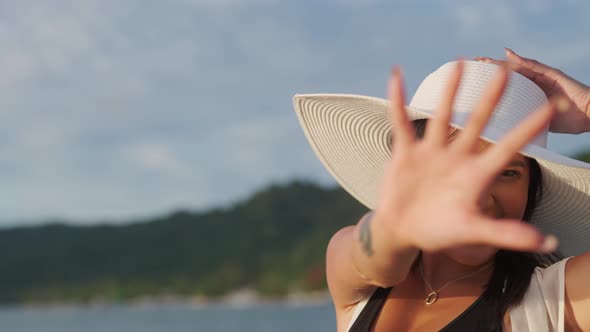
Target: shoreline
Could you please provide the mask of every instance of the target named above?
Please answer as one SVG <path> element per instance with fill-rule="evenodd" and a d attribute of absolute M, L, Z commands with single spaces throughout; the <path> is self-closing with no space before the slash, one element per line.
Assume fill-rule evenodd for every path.
<path fill-rule="evenodd" d="M 254 308 L 264 306 L 271 306 L 304 307 L 332 304 L 328 291 L 304 292 L 293 292 L 281 297 L 269 297 L 261 295 L 253 289 L 244 288 L 246 289 L 237 290 L 219 298 L 210 298 L 203 296 L 179 296 L 173 295 L 151 296 L 145 296 L 125 301 L 115 301 L 98 298 L 88 301 L 67 301 L 45 302 L 27 302 L 3 305 L 0 305 L 0 311 L 18 309 L 45 310 L 76 309 L 83 308 L 88 309 L 120 307 L 125 307 L 143 309 L 178 306 L 194 309 L 208 309 L 212 308 L 243 309 Z"/>

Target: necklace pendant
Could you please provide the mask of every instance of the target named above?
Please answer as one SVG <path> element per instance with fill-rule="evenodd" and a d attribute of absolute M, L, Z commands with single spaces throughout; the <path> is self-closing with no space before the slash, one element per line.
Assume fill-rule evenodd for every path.
<path fill-rule="evenodd" d="M 438 297 L 438 293 L 434 291 L 430 292 L 432 293 L 429 293 L 426 299 L 426 303 L 427 305 L 431 305 L 435 303 L 437 301 Z"/>

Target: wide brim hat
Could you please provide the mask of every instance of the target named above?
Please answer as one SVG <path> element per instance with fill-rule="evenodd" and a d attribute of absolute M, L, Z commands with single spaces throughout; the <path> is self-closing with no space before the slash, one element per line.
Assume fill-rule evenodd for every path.
<path fill-rule="evenodd" d="M 325 168 L 345 190 L 369 209 L 375 208 L 385 168 L 390 158 L 391 131 L 395 129 L 390 120 L 389 101 L 367 96 L 343 94 L 301 94 L 294 97 L 294 107 L 301 126 L 309 143 Z M 590 251 L 590 164 L 561 155 L 546 148 L 548 128 L 521 150 L 522 154 L 538 161 L 541 168 L 543 184 L 543 192 L 530 221 L 543 232 L 557 235 L 560 241 L 559 250 L 568 257 Z M 514 71 L 510 76 L 505 92 L 480 138 L 493 143 L 498 142 L 505 134 L 547 101 L 545 94 L 536 84 Z M 464 71 L 454 104 L 451 126 L 462 129 L 468 115 L 499 68 L 497 65 L 475 61 L 465 61 Z M 458 62 L 450 62 L 442 66 L 424 79 L 406 109 L 410 120 L 426 119 L 431 118 Z"/>

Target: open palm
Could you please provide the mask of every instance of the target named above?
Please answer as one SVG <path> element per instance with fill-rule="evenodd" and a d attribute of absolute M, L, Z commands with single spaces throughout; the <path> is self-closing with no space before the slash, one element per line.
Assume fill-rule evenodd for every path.
<path fill-rule="evenodd" d="M 460 63 L 453 74 L 444 97 L 427 127 L 424 139 L 416 140 L 415 132 L 406 112 L 401 72 L 396 69 L 390 81 L 389 93 L 394 131 L 394 141 L 391 160 L 386 171 L 375 213 L 381 216 L 376 220 L 382 220 L 398 234 L 418 248 L 432 251 L 465 245 L 489 245 L 506 249 L 534 251 L 552 251 L 557 245 L 555 237 L 546 237 L 533 226 L 518 220 L 497 220 L 483 214 L 477 200 L 512 157 L 545 127 L 553 115 L 554 107 L 548 104 L 531 116 L 494 146 L 481 153 L 476 152 L 480 135 L 502 95 L 509 75 L 507 68 L 501 69 L 493 80 L 470 116 L 467 124 L 455 141 L 449 142 L 449 124 L 454 98 L 457 92 L 464 65 Z"/>

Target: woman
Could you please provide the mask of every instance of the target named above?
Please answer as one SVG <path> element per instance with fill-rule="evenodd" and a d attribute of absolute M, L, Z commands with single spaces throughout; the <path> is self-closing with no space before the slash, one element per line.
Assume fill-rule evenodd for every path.
<path fill-rule="evenodd" d="M 375 98 L 345 95 L 303 95 L 295 97 L 295 107 L 306 136 L 323 164 L 348 192 L 372 210 L 355 225 L 344 228 L 333 236 L 327 249 L 327 278 L 336 311 L 338 331 L 582 331 L 590 328 L 590 258 L 590 166 L 545 150 L 548 123 L 551 131 L 575 133 L 590 131 L 590 89 L 559 71 L 507 50 L 507 62 L 480 57 L 477 62 L 455 62 L 444 65 L 424 80 L 409 106 L 405 106 L 401 71 L 394 70 L 389 89 L 389 103 Z M 559 244 L 555 235 L 562 241 L 559 249 L 571 258 L 561 259 L 555 253 Z"/>

